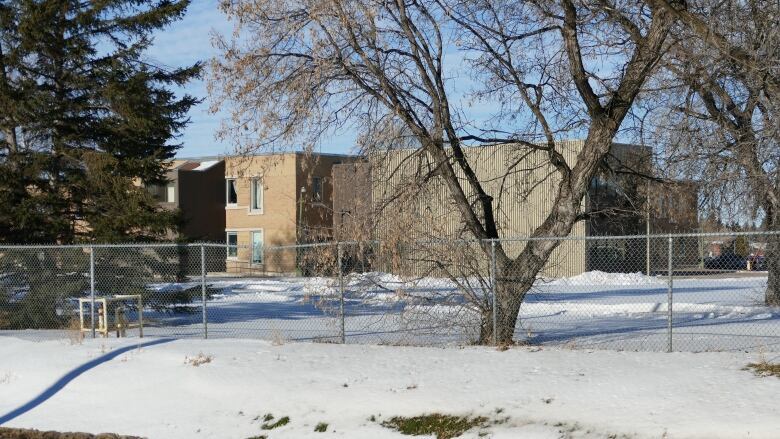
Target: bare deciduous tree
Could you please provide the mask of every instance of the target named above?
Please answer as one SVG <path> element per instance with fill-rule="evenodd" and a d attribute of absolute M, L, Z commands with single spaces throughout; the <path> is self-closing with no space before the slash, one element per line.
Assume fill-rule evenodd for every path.
<path fill-rule="evenodd" d="M 667 0 L 649 0 L 651 4 L 658 8 L 664 8 L 707 46 L 717 51 L 720 57 L 725 57 L 729 63 L 738 66 L 743 75 L 762 87 L 768 95 L 777 96 L 780 92 L 780 73 L 777 69 L 778 59 L 771 56 L 776 45 L 779 20 L 777 16 L 777 2 L 761 0 L 753 0 L 746 2 L 727 1 L 723 2 L 708 1 L 678 2 Z M 753 33 L 752 37 L 745 39 L 747 33 Z M 742 29 L 741 25 L 745 25 L 750 29 Z"/>
<path fill-rule="evenodd" d="M 780 7 L 776 2 L 758 1 L 746 2 L 705 0 L 688 4 L 686 9 L 674 11 L 681 23 L 680 44 L 675 44 L 664 64 L 669 75 L 665 81 L 673 86 L 662 88 L 665 108 L 675 110 L 662 129 L 678 147 L 675 156 L 709 186 L 705 190 L 733 196 L 726 203 L 739 204 L 745 220 L 751 204 L 759 209 L 769 230 L 780 230 L 780 186 L 778 170 L 780 163 L 780 127 L 778 119 L 777 82 L 780 63 L 780 31 L 777 20 Z M 768 285 L 764 301 L 769 305 L 780 305 L 780 243 L 777 238 L 769 236 L 767 252 Z M 716 210 L 724 210 L 722 203 L 716 203 Z"/>
<path fill-rule="evenodd" d="M 453 207 L 463 219 L 464 230 L 479 241 L 485 255 L 493 251 L 490 240 L 501 238 L 495 214 L 495 197 L 489 193 L 465 150 L 471 145 L 504 143 L 543 153 L 553 170 L 554 187 L 553 202 L 532 234 L 534 238 L 567 236 L 582 217 L 582 200 L 593 177 L 603 165 L 614 139 L 640 91 L 662 56 L 673 17 L 663 8 L 655 9 L 642 2 L 560 0 L 551 2 L 494 0 L 472 1 L 442 0 L 222 0 L 222 8 L 238 26 L 233 39 L 216 39 L 223 56 L 213 62 L 211 88 L 215 107 L 228 106 L 232 113 L 223 133 L 247 150 L 277 150 L 288 145 L 313 145 L 325 135 L 347 127 L 359 130 L 362 152 L 375 158 L 404 146 L 427 163 L 400 191 L 414 191 L 435 180 L 445 187 Z M 501 343 L 511 343 L 521 303 L 560 241 L 539 239 L 530 241 L 512 258 L 500 242 L 496 244 L 498 321 L 496 339 Z M 474 87 L 470 94 L 496 110 L 486 123 L 471 119 L 455 87 L 460 62 L 469 65 Z M 584 145 L 572 161 L 563 154 L 560 138 L 584 137 Z M 493 337 L 491 309 L 483 306 L 479 341 L 488 343 Z M 524 172 L 508 165 L 506 173 Z"/>

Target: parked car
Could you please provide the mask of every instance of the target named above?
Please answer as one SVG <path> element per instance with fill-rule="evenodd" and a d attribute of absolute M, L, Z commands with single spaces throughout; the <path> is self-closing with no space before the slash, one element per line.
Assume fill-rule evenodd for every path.
<path fill-rule="evenodd" d="M 736 254 L 732 253 L 724 253 L 719 256 L 711 258 L 705 260 L 705 268 L 711 269 L 728 270 L 745 270 L 747 266 L 747 259 Z"/>

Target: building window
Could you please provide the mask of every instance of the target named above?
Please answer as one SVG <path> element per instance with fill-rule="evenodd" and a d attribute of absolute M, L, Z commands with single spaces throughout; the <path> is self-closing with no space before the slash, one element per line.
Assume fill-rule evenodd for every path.
<path fill-rule="evenodd" d="M 237 232 L 227 232 L 226 236 L 227 250 L 227 258 L 238 258 L 238 236 Z"/>
<path fill-rule="evenodd" d="M 263 231 L 255 231 L 251 233 L 252 243 L 252 251 L 251 264 L 263 264 Z"/>
<path fill-rule="evenodd" d="M 159 186 L 152 184 L 148 184 L 144 187 L 146 187 L 147 194 L 148 193 L 157 201 L 159 201 Z"/>
<path fill-rule="evenodd" d="M 258 178 L 251 179 L 251 199 L 250 210 L 257 212 L 262 212 L 263 208 L 263 187 L 262 180 Z"/>
<path fill-rule="evenodd" d="M 147 184 L 146 187 L 147 192 L 153 197 L 155 201 L 162 202 L 166 202 L 166 194 L 165 189 L 163 186 L 156 184 Z"/>
<path fill-rule="evenodd" d="M 323 194 L 322 179 L 321 177 L 312 177 L 312 200 L 315 202 L 321 202 L 323 198 Z"/>
<path fill-rule="evenodd" d="M 176 193 L 175 183 L 169 183 L 166 188 L 166 202 L 170 203 L 174 203 L 175 201 L 175 191 Z"/>
<path fill-rule="evenodd" d="M 237 205 L 238 201 L 236 187 L 236 179 L 231 178 L 226 180 L 226 205 Z"/>

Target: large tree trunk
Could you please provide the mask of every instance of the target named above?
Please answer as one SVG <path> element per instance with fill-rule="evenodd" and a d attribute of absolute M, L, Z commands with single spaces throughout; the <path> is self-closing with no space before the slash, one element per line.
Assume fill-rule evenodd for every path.
<path fill-rule="evenodd" d="M 519 311 L 526 295 L 532 286 L 534 281 L 528 281 L 527 273 L 518 273 L 516 281 L 512 273 L 507 273 L 502 276 L 501 282 L 497 282 L 498 299 L 497 320 L 497 340 L 499 344 L 509 344 L 513 342 L 514 334 L 519 318 Z M 531 278 L 535 280 L 535 272 Z"/>
<path fill-rule="evenodd" d="M 765 257 L 766 259 L 768 274 L 767 287 L 765 293 L 765 304 L 769 306 L 780 306 L 780 238 L 776 235 L 769 235 L 767 238 L 767 244 Z"/>
<path fill-rule="evenodd" d="M 548 240 L 528 240 L 524 249 L 514 260 L 506 256 L 502 246 L 496 246 L 501 249 L 496 256 L 495 290 L 496 300 L 496 338 L 493 337 L 493 313 L 483 313 L 480 344 L 490 344 L 494 342 L 499 345 L 510 345 L 514 343 L 514 334 L 518 322 L 520 308 L 528 292 L 536 280 L 537 275 L 543 268 L 553 250 L 559 245 L 560 241 L 555 239 Z M 579 205 L 582 198 L 568 189 L 569 185 L 563 184 L 558 194 L 556 206 L 548 217 L 544 224 L 537 229 L 534 235 L 547 237 L 564 236 L 568 235 L 576 221 Z"/>
<path fill-rule="evenodd" d="M 499 241 L 496 247 L 496 266 L 497 331 L 496 343 L 501 344 L 512 344 L 521 304 L 536 280 L 537 275 L 544 267 L 553 251 L 557 248 L 561 241 L 556 238 L 568 236 L 580 217 L 583 198 L 600 162 L 609 152 L 614 135 L 621 122 L 610 120 L 606 122 L 594 122 L 579 154 L 576 166 L 568 173 L 563 176 L 550 212 L 545 220 L 533 233 L 533 239 L 529 240 L 520 254 L 514 260 L 508 257 Z M 482 321 L 483 335 L 488 322 Z M 481 343 L 489 343 L 491 339 L 482 339 Z"/>
<path fill-rule="evenodd" d="M 497 264 L 496 275 L 496 318 L 497 322 L 496 329 L 497 334 L 496 341 L 498 345 L 508 345 L 513 343 L 515 330 L 518 323 L 520 308 L 535 281 L 538 274 L 543 268 L 553 250 L 560 244 L 559 240 L 552 239 L 539 241 L 528 241 L 525 250 L 514 260 L 506 260 Z M 563 221 L 569 224 L 569 232 L 575 221 Z M 484 340 L 483 343 L 492 341 Z"/>
<path fill-rule="evenodd" d="M 496 333 L 495 342 L 499 345 L 508 345 L 513 343 L 514 334 L 518 319 L 520 308 L 526 295 L 533 283 L 521 282 L 509 273 L 505 274 L 502 270 L 497 270 L 496 283 L 496 312 L 495 321 Z M 479 343 L 485 345 L 494 343 L 494 319 L 492 306 L 484 311 L 482 317 Z"/>
<path fill-rule="evenodd" d="M 765 293 L 765 304 L 769 306 L 780 306 L 780 236 L 772 234 L 767 235 L 767 242 L 765 254 L 765 258 L 767 265 L 768 274 L 767 287 Z M 769 208 L 767 214 L 768 214 L 767 229 L 774 232 L 780 224 L 780 218 L 775 214 L 776 210 Z"/>

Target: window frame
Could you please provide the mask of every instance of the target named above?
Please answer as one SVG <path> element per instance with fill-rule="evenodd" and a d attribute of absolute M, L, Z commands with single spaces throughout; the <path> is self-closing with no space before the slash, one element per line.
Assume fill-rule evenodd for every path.
<path fill-rule="evenodd" d="M 170 203 L 175 203 L 176 201 L 176 183 L 174 182 L 169 182 L 165 187 L 165 202 Z"/>
<path fill-rule="evenodd" d="M 144 186 L 148 194 L 151 195 L 154 200 L 159 203 L 165 203 L 164 194 L 165 196 L 164 186 L 157 184 L 145 184 Z"/>
<path fill-rule="evenodd" d="M 238 231 L 226 231 L 226 259 L 230 260 L 234 260 L 238 259 Z M 230 239 L 230 235 L 235 236 L 235 244 L 231 246 Z M 235 254 L 231 256 L 231 248 L 234 250 Z"/>
<path fill-rule="evenodd" d="M 312 176 L 311 198 L 313 203 L 323 203 L 324 195 L 324 182 L 322 177 L 316 176 Z M 314 182 L 320 183 L 318 185 Z M 317 186 L 319 185 L 319 189 Z"/>
<path fill-rule="evenodd" d="M 238 179 L 233 177 L 226 177 L 225 180 L 225 205 L 229 207 L 236 207 L 238 204 L 238 196 L 237 183 Z M 230 203 L 230 189 L 231 181 L 233 186 L 233 191 L 235 194 L 235 202 Z"/>
<path fill-rule="evenodd" d="M 256 214 L 262 214 L 264 210 L 264 188 L 263 181 L 261 177 L 254 177 L 250 179 L 250 195 L 249 212 Z M 255 204 L 258 188 L 260 195 L 259 206 L 256 207 Z"/>

